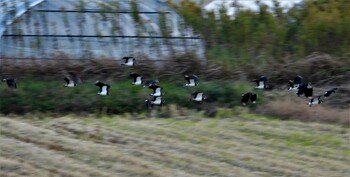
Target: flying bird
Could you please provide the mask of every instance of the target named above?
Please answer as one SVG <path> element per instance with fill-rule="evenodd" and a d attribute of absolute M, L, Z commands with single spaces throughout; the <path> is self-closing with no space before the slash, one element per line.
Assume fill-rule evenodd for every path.
<path fill-rule="evenodd" d="M 64 83 L 64 87 L 75 87 L 77 84 L 74 80 L 67 77 L 64 78 L 64 79 L 66 83 L 65 85 Z"/>
<path fill-rule="evenodd" d="M 298 97 L 299 96 L 303 94 L 305 95 L 305 97 L 309 98 L 313 96 L 313 88 L 311 84 L 311 82 L 306 83 L 308 84 L 304 83 L 301 83 L 303 84 L 299 85 L 297 93 Z"/>
<path fill-rule="evenodd" d="M 143 77 L 136 73 L 131 73 L 130 76 L 131 78 L 132 76 L 133 80 L 132 84 L 135 85 L 142 85 L 143 83 Z"/>
<path fill-rule="evenodd" d="M 99 87 L 100 88 L 98 93 L 96 94 L 103 95 L 109 95 L 109 93 L 110 85 L 109 85 L 105 83 L 99 82 L 101 81 L 96 81 L 95 85 Z"/>
<path fill-rule="evenodd" d="M 130 66 L 134 66 L 135 64 L 135 58 L 133 57 L 123 57 L 122 59 L 125 61 L 121 64 L 123 65 Z"/>
<path fill-rule="evenodd" d="M 334 93 L 335 95 L 335 93 L 337 89 L 338 88 L 333 88 L 325 92 L 324 96 L 327 97 L 328 97 Z"/>
<path fill-rule="evenodd" d="M 191 94 L 192 96 L 191 100 L 193 101 L 200 102 L 205 100 L 207 98 L 205 97 L 203 92 L 195 92 Z"/>
<path fill-rule="evenodd" d="M 187 82 L 188 83 L 184 85 L 186 86 L 191 87 L 198 85 L 199 77 L 193 74 L 194 75 L 185 75 L 184 78 L 185 78 Z"/>
<path fill-rule="evenodd" d="M 300 85 L 302 84 L 302 80 L 303 78 L 299 75 L 297 75 L 292 82 L 292 80 L 289 80 L 289 86 L 288 90 L 297 90 Z"/>
<path fill-rule="evenodd" d="M 152 100 L 145 100 L 146 106 L 150 109 L 152 109 L 154 105 L 161 106 L 163 106 L 161 105 L 165 102 L 161 99 L 163 98 L 159 96 L 154 96 Z"/>
<path fill-rule="evenodd" d="M 253 79 L 255 80 L 251 81 L 256 83 L 256 87 L 254 88 L 263 89 L 267 88 L 267 87 L 266 83 L 268 79 L 267 78 L 266 76 L 262 76 L 258 79 Z"/>
<path fill-rule="evenodd" d="M 70 75 L 68 77 L 67 75 L 64 79 L 66 83 L 66 84 L 63 85 L 66 87 L 73 87 L 77 86 L 77 84 L 81 83 L 81 79 L 75 74 L 77 73 L 71 72 L 67 73 Z"/>
<path fill-rule="evenodd" d="M 247 104 L 250 100 L 254 105 L 256 103 L 257 97 L 256 93 L 252 92 L 248 92 L 244 94 L 242 94 L 241 104 L 244 106 L 247 105 Z"/>
<path fill-rule="evenodd" d="M 8 88 L 12 89 L 16 89 L 17 87 L 16 79 L 14 78 L 4 78 L 3 81 L 7 83 Z"/>
<path fill-rule="evenodd" d="M 153 93 L 150 94 L 150 96 L 157 96 L 158 97 L 163 95 L 162 88 L 162 87 L 155 85 L 151 85 L 153 86 L 147 87 L 153 90 Z"/>
<path fill-rule="evenodd" d="M 317 96 L 319 97 L 311 98 L 309 102 L 309 107 L 311 107 L 313 105 L 320 104 L 324 101 L 321 99 L 321 96 Z"/>

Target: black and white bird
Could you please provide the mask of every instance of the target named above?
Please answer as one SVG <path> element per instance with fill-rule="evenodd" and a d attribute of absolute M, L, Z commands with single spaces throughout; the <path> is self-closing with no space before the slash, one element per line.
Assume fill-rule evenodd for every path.
<path fill-rule="evenodd" d="M 150 80 L 146 82 L 143 87 L 146 87 L 157 86 L 159 82 L 159 80 Z"/>
<path fill-rule="evenodd" d="M 297 90 L 298 88 L 302 83 L 303 78 L 299 75 L 297 75 L 292 82 L 292 80 L 289 80 L 289 86 L 288 90 Z"/>
<path fill-rule="evenodd" d="M 191 94 L 192 96 L 191 100 L 197 102 L 201 102 L 205 100 L 207 98 L 205 97 L 203 92 L 197 92 L 199 91 L 195 92 Z"/>
<path fill-rule="evenodd" d="M 163 105 L 164 101 L 163 102 L 162 97 L 156 96 L 151 100 L 145 100 L 146 105 L 149 109 L 153 108 L 154 105 L 161 106 Z"/>
<path fill-rule="evenodd" d="M 262 76 L 258 79 L 253 79 L 255 80 L 251 81 L 256 83 L 256 87 L 255 88 L 259 89 L 263 89 L 267 88 L 267 87 L 266 83 L 268 79 L 267 78 L 266 76 Z"/>
<path fill-rule="evenodd" d="M 298 97 L 299 96 L 303 94 L 305 95 L 305 97 L 309 98 L 313 96 L 313 88 L 311 84 L 311 82 L 306 83 L 308 84 L 304 83 L 301 83 L 303 84 L 299 85 L 297 93 Z"/>
<path fill-rule="evenodd" d="M 66 87 L 73 87 L 77 86 L 77 84 L 81 83 L 81 79 L 73 72 L 69 72 L 69 76 L 66 76 L 64 79 L 66 83 L 66 84 L 63 85 Z"/>
<path fill-rule="evenodd" d="M 311 107 L 313 105 L 320 104 L 324 101 L 320 98 L 323 96 L 319 96 L 317 97 L 311 98 L 309 102 L 309 107 Z"/>
<path fill-rule="evenodd" d="M 157 96 L 158 97 L 163 95 L 162 88 L 162 87 L 155 85 L 151 85 L 153 86 L 147 87 L 153 90 L 153 93 L 150 94 L 150 96 Z"/>
<path fill-rule="evenodd" d="M 101 81 L 96 81 L 95 85 L 99 87 L 100 88 L 98 93 L 96 94 L 103 95 L 109 95 L 109 93 L 110 85 L 105 83 L 99 82 Z"/>
<path fill-rule="evenodd" d="M 252 92 L 248 92 L 242 95 L 241 103 L 243 106 L 248 105 L 246 104 L 250 101 L 254 104 L 256 103 L 257 97 L 256 93 Z"/>
<path fill-rule="evenodd" d="M 130 66 L 134 66 L 135 64 L 135 58 L 133 57 L 123 57 L 122 59 L 125 61 L 121 64 L 123 65 Z"/>
<path fill-rule="evenodd" d="M 185 75 L 184 78 L 185 78 L 187 82 L 188 83 L 184 85 L 190 87 L 196 86 L 198 85 L 199 77 L 193 74 L 194 75 Z"/>
<path fill-rule="evenodd" d="M 12 89 L 16 89 L 17 87 L 16 79 L 14 78 L 4 78 L 2 81 L 7 83 L 8 88 Z"/>
<path fill-rule="evenodd" d="M 67 77 L 64 78 L 64 79 L 66 83 L 65 85 L 64 83 L 64 87 L 73 87 L 77 86 L 77 84 L 74 80 Z"/>
<path fill-rule="evenodd" d="M 335 93 L 338 88 L 333 88 L 331 89 L 326 91 L 324 95 L 326 97 L 328 97 L 334 93 L 335 95 Z"/>
<path fill-rule="evenodd" d="M 132 84 L 135 85 L 142 85 L 143 83 L 143 77 L 136 73 L 131 73 L 130 76 L 131 78 L 132 76 L 133 80 Z"/>

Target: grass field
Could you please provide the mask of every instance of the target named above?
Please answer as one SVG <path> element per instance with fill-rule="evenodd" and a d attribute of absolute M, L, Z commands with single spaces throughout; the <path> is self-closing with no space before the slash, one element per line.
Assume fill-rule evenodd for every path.
<path fill-rule="evenodd" d="M 137 119 L 129 117 L 97 117 L 92 115 L 84 117 L 70 116 L 55 118 L 48 118 L 44 116 L 20 117 L 0 117 L 0 167 L 1 176 L 116 176 L 178 176 L 182 177 L 191 176 L 274 176 L 339 177 L 350 176 L 350 157 L 349 138 L 350 132 L 348 128 L 343 126 L 317 123 L 308 123 L 296 121 L 283 121 L 259 116 L 243 112 L 229 118 L 199 118 L 199 116 L 193 116 L 170 118 L 157 118 Z"/>

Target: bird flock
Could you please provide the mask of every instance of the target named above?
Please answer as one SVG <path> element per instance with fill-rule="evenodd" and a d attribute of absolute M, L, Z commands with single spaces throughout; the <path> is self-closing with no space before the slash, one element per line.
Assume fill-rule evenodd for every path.
<path fill-rule="evenodd" d="M 309 99 L 309 106 L 320 104 L 324 101 L 323 97 L 327 98 L 336 92 L 337 88 L 332 88 L 324 92 L 324 94 L 322 95 L 313 96 L 313 88 L 310 82 L 304 82 L 301 76 L 297 75 L 293 80 L 288 80 L 288 90 L 297 90 L 296 95 L 299 97 L 303 95 Z M 164 95 L 163 88 L 159 84 L 159 80 L 151 80 L 145 81 L 143 76 L 136 73 L 131 73 L 129 76 L 133 78 L 132 85 L 139 85 L 152 90 L 152 93 L 148 94 L 151 98 L 145 100 L 146 106 L 148 109 L 152 109 L 155 106 L 161 106 L 165 103 L 162 97 Z M 65 82 L 64 87 L 76 87 L 77 85 L 82 83 L 80 78 L 73 72 L 68 72 L 69 76 L 64 77 Z M 241 103 L 242 106 L 245 106 L 250 103 L 255 104 L 257 101 L 257 94 L 254 92 L 247 92 L 242 94 Z M 260 76 L 259 78 L 251 81 L 256 83 L 255 89 L 268 90 L 273 88 L 268 84 L 268 80 L 266 76 Z M 111 86 L 108 84 L 100 81 L 96 81 L 95 85 L 99 87 L 99 91 L 96 93 L 99 95 L 105 96 L 110 94 L 110 90 Z M 185 75 L 184 78 L 187 82 L 182 86 L 187 87 L 194 87 L 198 85 L 199 81 L 199 77 L 194 74 L 190 75 Z M 191 95 L 190 101 L 193 101 L 199 103 L 205 101 L 207 98 L 204 93 L 199 91 L 194 91 Z M 135 61 L 136 61 L 134 57 L 123 57 L 121 65 L 125 65 L 127 67 L 132 67 L 136 65 Z M 13 89 L 17 89 L 17 83 L 16 78 L 5 78 L 1 80 L 7 83 L 8 88 Z"/>

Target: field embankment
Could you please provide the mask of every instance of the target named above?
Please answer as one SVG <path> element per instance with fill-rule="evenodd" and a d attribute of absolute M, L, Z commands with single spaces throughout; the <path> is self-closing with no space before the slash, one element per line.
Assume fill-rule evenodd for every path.
<path fill-rule="evenodd" d="M 225 65 L 216 64 L 210 61 L 204 63 L 190 55 L 174 56 L 163 61 L 153 61 L 140 56 L 135 67 L 129 68 L 121 66 L 120 61 L 104 59 L 98 60 L 75 60 L 70 58 L 60 57 L 54 60 L 23 60 L 1 59 L 0 72 L 1 77 L 17 77 L 18 89 L 14 91 L 9 91 L 4 84 L 0 84 L 0 113 L 11 113 L 22 114 L 30 112 L 79 113 L 84 112 L 91 113 L 102 112 L 106 113 L 145 112 L 144 100 L 148 98 L 151 90 L 131 85 L 132 79 L 128 76 L 132 72 L 140 73 L 146 80 L 155 79 L 160 79 L 160 85 L 164 88 L 166 105 L 177 104 L 177 106 L 206 111 L 208 116 L 215 116 L 218 107 L 233 108 L 240 105 L 241 94 L 250 91 L 257 91 L 259 96 L 258 105 L 251 108 L 261 108 L 257 112 L 267 115 L 280 117 L 284 119 L 314 120 L 335 123 L 348 124 L 349 120 L 347 110 L 350 105 L 350 91 L 349 87 L 350 81 L 350 60 L 346 57 L 338 57 L 322 54 L 314 54 L 295 62 L 281 62 L 263 66 L 243 65 L 239 68 L 231 69 Z M 315 95 L 323 94 L 329 88 L 338 87 L 337 93 L 321 105 L 311 108 L 307 107 L 308 99 L 302 97 L 297 99 L 294 92 L 287 91 L 287 81 L 293 79 L 297 74 L 304 77 L 305 82 L 312 82 L 315 90 Z M 253 89 L 254 85 L 251 80 L 262 75 L 269 77 L 269 84 L 273 86 L 273 91 L 262 92 Z M 64 82 L 63 77 L 67 76 L 69 72 L 74 72 L 82 79 L 83 83 L 72 89 L 63 87 Z M 112 86 L 110 97 L 101 97 L 95 93 L 99 90 L 94 84 L 96 80 L 107 82 Z M 186 74 L 197 74 L 200 78 L 200 84 L 194 89 L 183 88 L 185 81 L 182 75 Z M 205 104 L 200 105 L 189 102 L 190 94 L 194 91 L 203 91 L 208 98 Z"/>
<path fill-rule="evenodd" d="M 350 150 L 348 145 L 349 129 L 341 126 L 315 123 L 305 123 L 294 121 L 283 121 L 266 118 L 242 112 L 230 118 L 205 119 L 193 116 L 164 119 L 156 118 L 136 120 L 130 117 L 102 117 L 96 118 L 95 116 L 79 117 L 69 116 L 57 118 L 23 117 L 0 117 L 0 163 L 2 176 L 92 176 L 185 176 L 292 176 L 343 177 L 349 174 L 349 162 Z"/>

